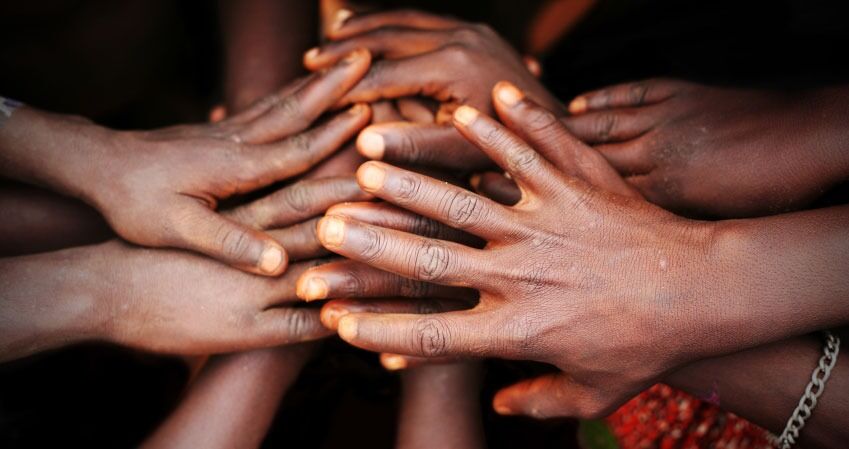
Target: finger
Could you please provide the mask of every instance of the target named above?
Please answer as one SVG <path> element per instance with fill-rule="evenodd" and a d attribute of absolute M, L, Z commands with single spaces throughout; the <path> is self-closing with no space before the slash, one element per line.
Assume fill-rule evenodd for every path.
<path fill-rule="evenodd" d="M 501 415 L 525 415 L 540 419 L 559 417 L 589 417 L 584 411 L 582 405 L 590 399 L 585 389 L 573 382 L 564 373 L 554 373 L 522 381 L 497 392 L 493 399 L 493 408 Z"/>
<path fill-rule="evenodd" d="M 340 216 L 326 216 L 319 221 L 318 236 L 323 246 L 331 251 L 354 260 L 413 279 L 448 285 L 474 288 L 474 280 L 492 278 L 483 272 L 488 270 L 488 264 L 484 263 L 480 251 L 456 243 L 425 238 L 402 232 L 373 226 Z"/>
<path fill-rule="evenodd" d="M 558 170 L 550 163 L 520 138 L 493 119 L 482 114 L 471 106 L 462 106 L 455 111 L 453 118 L 455 127 L 472 143 L 479 148 L 512 177 L 520 188 L 525 191 L 529 190 L 538 193 L 553 193 L 552 184 L 558 177 Z"/>
<path fill-rule="evenodd" d="M 413 10 L 396 10 L 380 13 L 355 16 L 349 13 L 337 15 L 337 19 L 328 31 L 328 37 L 334 40 L 345 39 L 385 27 L 405 27 L 426 30 L 438 30 L 454 28 L 462 24 L 459 20 Z"/>
<path fill-rule="evenodd" d="M 657 79 L 625 83 L 596 90 L 578 96 L 569 103 L 569 112 L 574 115 L 582 114 L 587 112 L 626 107 L 636 107 L 661 102 L 676 94 L 685 85 L 677 81 Z"/>
<path fill-rule="evenodd" d="M 367 105 L 356 105 L 345 113 L 338 114 L 321 126 L 273 144 L 257 145 L 248 147 L 244 150 L 249 153 L 248 160 L 243 166 L 244 184 L 256 189 L 256 184 L 262 186 L 303 173 L 338 150 L 344 143 L 354 137 L 359 130 L 369 122 L 370 110 Z"/>
<path fill-rule="evenodd" d="M 521 192 L 513 181 L 499 173 L 489 172 L 473 175 L 470 179 L 470 184 L 478 193 L 491 199 L 501 204 L 510 206 L 516 204 L 521 198 Z"/>
<path fill-rule="evenodd" d="M 562 122 L 577 138 L 590 145 L 604 143 L 628 141 L 639 137 L 650 131 L 657 125 L 658 119 L 649 108 L 636 109 L 632 108 L 622 108 L 617 110 L 592 112 L 570 117 L 565 117 Z"/>
<path fill-rule="evenodd" d="M 643 137 L 632 142 L 621 144 L 611 144 L 596 146 L 596 150 L 607 160 L 609 164 L 623 176 L 630 176 L 646 174 L 650 172 L 656 167 L 647 150 L 647 138 Z"/>
<path fill-rule="evenodd" d="M 357 150 L 364 156 L 370 159 L 405 164 L 464 170 L 477 170 L 493 166 L 492 160 L 461 136 L 453 126 L 400 122 L 386 123 L 369 126 L 360 133 L 357 139 Z"/>
<path fill-rule="evenodd" d="M 385 100 L 381 101 L 378 101 L 372 104 L 372 123 L 378 123 L 389 122 L 402 121 L 403 119 L 395 104 L 390 100 Z"/>
<path fill-rule="evenodd" d="M 542 67 L 538 59 L 533 56 L 527 55 L 523 57 L 523 61 L 528 71 L 537 78 L 540 78 L 542 74 Z"/>
<path fill-rule="evenodd" d="M 363 190 L 398 206 L 487 240 L 500 239 L 511 232 L 513 219 L 510 211 L 500 204 L 456 186 L 416 173 L 391 166 L 381 162 L 371 161 L 363 164 L 357 171 L 357 180 Z"/>
<path fill-rule="evenodd" d="M 398 313 L 429 314 L 468 309 L 471 305 L 464 301 L 434 298 L 423 298 L 412 301 L 408 298 L 396 299 L 379 298 L 377 299 L 333 299 L 327 302 L 322 308 L 321 316 L 322 322 L 328 328 L 336 330 L 341 317 L 350 313 Z"/>
<path fill-rule="evenodd" d="M 288 262 L 287 255 L 282 246 L 266 234 L 242 224 L 237 223 L 215 212 L 196 204 L 183 220 L 172 224 L 173 235 L 169 246 L 191 250 L 201 253 L 245 271 L 266 276 L 277 276 L 285 270 Z"/>
<path fill-rule="evenodd" d="M 227 213 L 233 220 L 261 229 L 281 228 L 297 223 L 324 213 L 332 205 L 342 202 L 369 200 L 371 196 L 360 189 L 354 177 L 336 177 L 332 178 L 314 179 L 301 181 L 283 188 L 267 196 L 246 205 L 235 208 Z"/>
<path fill-rule="evenodd" d="M 433 124 L 436 119 L 434 110 L 439 106 L 432 104 L 432 100 L 421 98 L 400 98 L 396 100 L 397 109 L 405 121 L 421 124 Z"/>
<path fill-rule="evenodd" d="M 455 363 L 465 359 L 453 357 L 419 357 L 396 354 L 382 353 L 379 359 L 382 366 L 389 371 L 397 371 L 414 368 L 426 365 L 443 365 Z"/>
<path fill-rule="evenodd" d="M 396 59 L 432 51 L 442 46 L 449 40 L 451 36 L 440 31 L 423 30 L 393 27 L 387 27 L 370 31 L 342 40 L 330 42 L 318 48 L 314 48 L 305 53 L 303 62 L 307 69 L 315 71 L 331 66 L 348 54 L 358 49 L 367 49 L 374 58 Z"/>
<path fill-rule="evenodd" d="M 573 136 L 559 119 L 550 111 L 543 108 L 528 98 L 512 84 L 507 82 L 499 82 L 493 91 L 495 109 L 503 122 L 550 161 L 563 173 L 583 180 L 590 184 L 607 191 L 622 195 L 634 197 L 638 196 L 634 189 L 628 185 L 602 155 Z M 586 117 L 581 115 L 578 119 Z"/>
<path fill-rule="evenodd" d="M 470 299 L 477 295 L 473 290 L 445 286 L 414 280 L 368 266 L 359 262 L 346 260 L 325 264 L 307 271 L 297 280 L 297 296 L 306 301 L 320 300 L 330 298 L 370 298 L 393 297 L 416 298 L 447 298 Z"/>
<path fill-rule="evenodd" d="M 265 111 L 260 115 L 242 126 L 241 130 L 237 132 L 237 140 L 248 143 L 267 143 L 305 130 L 324 112 L 339 101 L 347 91 L 359 82 L 368 70 L 371 59 L 367 50 L 357 50 L 334 66 L 305 84 L 296 91 L 288 95 L 273 95 L 263 102 L 267 103 Z"/>
<path fill-rule="evenodd" d="M 353 313 L 343 316 L 338 323 L 338 333 L 341 338 L 352 345 L 375 352 L 383 352 L 424 357 L 482 357 L 488 355 L 493 347 L 498 347 L 498 341 L 491 335 L 488 322 L 477 312 L 471 310 L 425 315 L 407 314 Z"/>
<path fill-rule="evenodd" d="M 399 59 L 377 61 L 359 83 L 354 87 L 340 100 L 339 105 L 354 103 L 371 103 L 378 100 L 420 96 L 429 97 L 439 101 L 455 101 L 443 87 L 455 81 L 456 72 L 452 70 L 447 70 L 445 66 L 452 67 L 462 66 L 465 61 L 458 61 L 459 53 L 454 46 L 447 46 L 438 50 Z"/>
<path fill-rule="evenodd" d="M 255 338 L 261 341 L 268 342 L 267 346 L 276 346 L 320 339 L 333 335 L 333 331 L 323 326 L 320 319 L 320 310 L 300 307 L 274 307 L 266 310 L 258 316 L 255 326 Z"/>
<path fill-rule="evenodd" d="M 305 222 L 279 229 L 267 231 L 268 235 L 282 245 L 286 252 L 290 261 L 296 261 L 325 256 L 330 253 L 321 245 L 316 235 L 316 227 L 319 219 L 315 218 Z"/>
<path fill-rule="evenodd" d="M 327 214 L 332 215 L 344 216 L 364 223 L 414 234 L 424 237 L 432 238 L 460 243 L 473 247 L 482 248 L 485 242 L 464 232 L 442 224 L 436 221 L 383 202 L 367 202 L 365 203 L 346 203 L 338 204 L 328 209 Z"/>

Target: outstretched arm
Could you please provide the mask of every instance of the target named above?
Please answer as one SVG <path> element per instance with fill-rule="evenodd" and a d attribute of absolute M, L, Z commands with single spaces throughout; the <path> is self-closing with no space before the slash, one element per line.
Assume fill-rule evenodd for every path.
<path fill-rule="evenodd" d="M 256 448 L 260 446 L 274 417 L 279 404 L 289 387 L 295 382 L 301 369 L 308 359 L 312 349 L 310 343 L 291 346 L 265 349 L 214 357 L 203 368 L 197 378 L 190 386 L 184 398 L 174 411 L 140 447 L 147 449 L 164 448 Z"/>

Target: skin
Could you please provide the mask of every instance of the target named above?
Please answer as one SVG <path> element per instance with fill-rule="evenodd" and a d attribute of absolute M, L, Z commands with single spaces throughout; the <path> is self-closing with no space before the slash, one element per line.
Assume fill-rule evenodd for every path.
<path fill-rule="evenodd" d="M 315 243 L 315 220 L 310 220 L 334 203 L 367 199 L 352 177 L 302 181 L 251 203 L 223 212 L 233 222 L 264 230 L 295 259 L 310 260 L 292 264 L 283 276 L 275 278 L 253 275 L 186 251 L 140 248 L 118 241 L 28 256 L 0 259 L 0 318 L 0 349 L 0 360 L 9 360 L 83 341 L 99 340 L 160 353 L 198 355 L 261 348 L 321 338 L 330 332 L 320 324 L 318 309 L 296 307 L 295 281 L 308 268 L 324 262 L 317 258 L 326 251 Z"/>
<path fill-rule="evenodd" d="M 301 55 L 316 42 L 313 31 L 316 27 L 316 3 L 293 0 L 249 0 L 245 1 L 221 0 L 219 6 L 222 33 L 224 37 L 225 71 L 224 97 L 227 111 L 242 111 L 258 100 L 302 75 Z"/>
<path fill-rule="evenodd" d="M 45 190 L 19 184 L 9 183 L 0 188 L 0 213 L 5 217 L 0 224 L 0 257 L 7 257 L 63 249 L 67 247 L 99 243 L 115 236 L 109 227 L 96 211 L 79 201 L 64 197 Z"/>
<path fill-rule="evenodd" d="M 609 87 L 578 96 L 569 105 L 572 116 L 564 119 L 564 123 L 580 139 L 591 144 L 637 189 L 649 200 L 667 209 L 684 213 L 722 217 L 751 217 L 795 210 L 805 207 L 837 184 L 849 178 L 849 155 L 846 151 L 849 135 L 843 119 L 848 112 L 849 89 L 842 86 L 791 92 L 719 88 L 666 79 L 653 79 Z"/>
<path fill-rule="evenodd" d="M 380 58 L 362 81 L 343 98 L 342 104 L 417 96 L 432 98 L 442 103 L 435 116 L 437 123 L 391 123 L 372 126 L 359 135 L 358 150 L 368 158 L 399 163 L 468 170 L 491 167 L 491 161 L 466 141 L 448 124 L 451 112 L 460 104 L 468 104 L 491 113 L 489 97 L 492 88 L 499 80 L 509 80 L 526 90 L 530 96 L 550 108 L 565 113 L 565 109 L 542 85 L 521 56 L 490 28 L 416 11 L 401 10 L 373 14 L 349 16 L 330 36 L 332 41 L 305 54 L 304 63 L 310 70 L 318 70 L 334 63 L 351 48 L 366 48 Z"/>
<path fill-rule="evenodd" d="M 425 365 L 402 371 L 402 392 L 396 449 L 451 448 L 475 449 L 485 447 L 478 394 L 480 387 L 480 368 L 477 364 L 468 362 L 440 365 Z"/>
<path fill-rule="evenodd" d="M 313 348 L 309 343 L 275 348 L 271 348 L 214 357 L 209 361 L 188 389 L 183 400 L 171 414 L 141 446 L 146 449 L 165 448 L 259 448 L 272 422 L 281 399 L 296 380 L 301 369 L 308 360 Z"/>
<path fill-rule="evenodd" d="M 510 208 L 450 185 L 382 163 L 368 162 L 357 173 L 361 187 L 379 198 L 486 240 L 483 250 L 388 229 L 329 212 L 319 224 L 318 235 L 325 248 L 349 258 L 413 279 L 480 290 L 480 303 L 472 309 L 421 316 L 408 314 L 350 313 L 338 320 L 338 334 L 352 345 L 375 351 L 426 357 L 495 357 L 541 361 L 559 367 L 564 373 L 539 380 L 556 388 L 564 416 L 601 417 L 667 374 L 693 361 L 725 354 L 849 322 L 849 303 L 833 301 L 849 294 L 845 265 L 849 239 L 844 225 L 849 216 L 849 208 L 839 207 L 753 220 L 701 222 L 675 216 L 635 195 L 610 167 L 579 163 L 594 151 L 571 136 L 554 115 L 521 95 L 514 87 L 506 83 L 496 90 L 494 105 L 502 121 L 518 135 L 472 108 L 457 109 L 454 126 L 512 176 L 522 190 L 522 200 Z M 513 411 L 496 402 L 495 407 L 505 414 Z M 615 186 L 605 191 L 595 185 Z"/>
<path fill-rule="evenodd" d="M 217 123 L 180 126 L 145 132 L 117 132 L 93 124 L 83 119 L 47 113 L 28 107 L 16 109 L 0 130 L 0 174 L 22 181 L 47 187 L 61 193 L 81 199 L 99 211 L 122 238 L 139 245 L 185 249 L 200 253 L 252 273 L 275 276 L 283 272 L 287 264 L 286 252 L 269 235 L 216 213 L 218 201 L 237 194 L 246 193 L 304 172 L 334 152 L 369 121 L 369 107 L 357 106 L 316 128 L 307 129 L 315 119 L 334 103 L 365 74 L 371 59 L 367 51 L 358 51 L 327 71 L 291 85 L 259 102 L 244 112 Z"/>

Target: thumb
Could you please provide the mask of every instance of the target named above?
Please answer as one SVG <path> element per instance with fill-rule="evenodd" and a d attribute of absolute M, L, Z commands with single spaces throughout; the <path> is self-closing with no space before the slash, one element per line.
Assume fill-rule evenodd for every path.
<path fill-rule="evenodd" d="M 539 419 L 562 417 L 596 418 L 602 413 L 602 408 L 595 406 L 596 402 L 588 389 L 572 380 L 565 374 L 561 372 L 546 375 L 522 381 L 498 391 L 493 399 L 493 408 L 501 415 L 526 415 Z"/>
<path fill-rule="evenodd" d="M 181 220 L 175 227 L 176 238 L 173 246 L 199 252 L 247 272 L 269 276 L 277 276 L 287 268 L 288 257 L 283 247 L 267 234 L 232 221 L 209 209 L 198 207 L 198 212 L 188 219 Z"/>

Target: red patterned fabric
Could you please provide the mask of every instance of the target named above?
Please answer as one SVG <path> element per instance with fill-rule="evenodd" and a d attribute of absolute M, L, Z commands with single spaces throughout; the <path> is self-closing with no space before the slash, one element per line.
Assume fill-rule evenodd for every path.
<path fill-rule="evenodd" d="M 725 412 L 711 402 L 698 399 L 685 393 L 662 384 L 657 384 L 624 405 L 606 419 L 618 441 L 621 449 L 770 449 L 774 448 L 767 437 L 767 431 L 731 413 Z"/>

